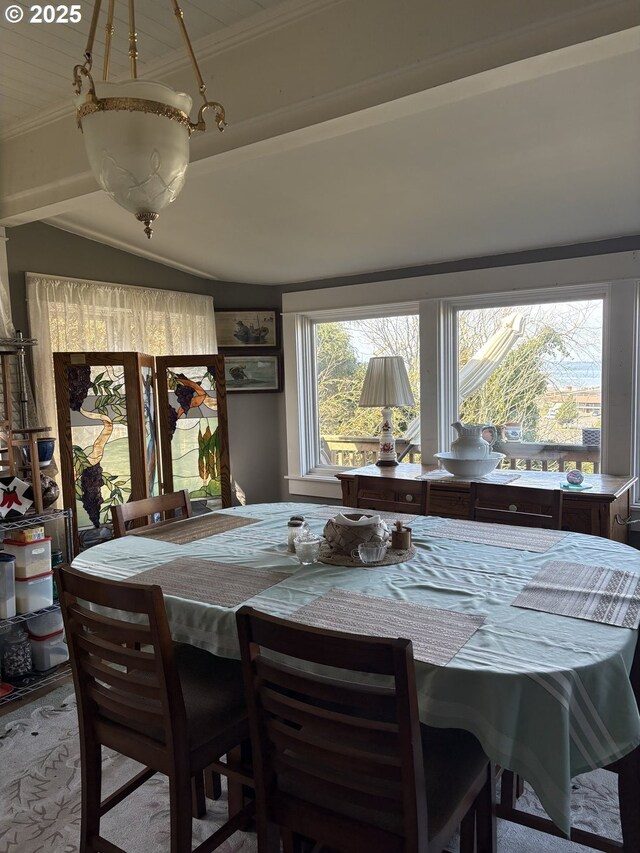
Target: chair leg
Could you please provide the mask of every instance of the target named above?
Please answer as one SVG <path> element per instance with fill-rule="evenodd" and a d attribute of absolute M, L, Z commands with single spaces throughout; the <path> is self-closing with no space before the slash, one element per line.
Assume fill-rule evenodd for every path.
<path fill-rule="evenodd" d="M 296 853 L 301 849 L 295 844 L 294 835 L 292 831 L 283 828 L 281 831 L 282 853 Z"/>
<path fill-rule="evenodd" d="M 203 773 L 197 773 L 191 778 L 192 796 L 192 818 L 199 819 L 203 818 L 206 814 L 205 786 Z"/>
<path fill-rule="evenodd" d="M 221 778 L 220 774 L 208 768 L 204 772 L 205 793 L 207 798 L 214 800 L 218 800 L 221 796 L 222 792 Z"/>
<path fill-rule="evenodd" d="M 460 826 L 460 834 L 459 853 L 476 853 L 476 848 L 475 844 L 476 838 L 476 821 L 475 806 L 472 806 L 462 820 Z"/>
<path fill-rule="evenodd" d="M 230 818 L 239 812 L 246 806 L 249 799 L 253 799 L 253 791 L 238 781 L 228 776 L 227 778 L 228 814 Z M 247 768 L 251 766 L 251 743 L 247 740 L 227 753 L 227 762 Z M 250 829 L 252 822 L 248 820 L 242 830 L 247 831 Z"/>
<path fill-rule="evenodd" d="M 474 805 L 476 814 L 476 833 L 477 853 L 495 853 L 497 845 L 496 805 L 495 786 L 495 767 L 490 763 L 487 770 L 487 776 L 485 784 L 476 798 Z"/>
<path fill-rule="evenodd" d="M 503 770 L 501 776 L 500 799 L 501 806 L 509 808 L 515 808 L 516 804 L 516 782 L 517 778 L 513 771 L 507 770 Z"/>
<path fill-rule="evenodd" d="M 277 825 L 269 821 L 261 820 L 258 812 L 257 819 L 257 845 L 258 853 L 280 853 L 281 849 L 281 838 L 279 828 Z"/>
<path fill-rule="evenodd" d="M 99 835 L 100 825 L 101 790 L 102 774 L 102 761 L 101 746 L 88 739 L 81 738 L 81 768 L 82 790 L 81 817 L 81 832 L 79 853 L 90 853 L 95 849 L 94 842 Z"/>
<path fill-rule="evenodd" d="M 169 780 L 170 810 L 170 853 L 191 853 L 192 837 L 192 800 L 190 779 L 185 773 L 170 773 Z"/>
<path fill-rule="evenodd" d="M 617 766 L 618 774 L 618 793 L 621 825 L 624 848 L 624 853 L 640 850 L 640 813 L 638 809 L 638 803 L 640 788 L 640 748 L 637 748 L 620 760 Z"/>

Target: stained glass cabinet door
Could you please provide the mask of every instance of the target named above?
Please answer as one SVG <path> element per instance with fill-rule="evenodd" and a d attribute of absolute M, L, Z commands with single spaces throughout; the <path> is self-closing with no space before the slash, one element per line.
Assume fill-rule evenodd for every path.
<path fill-rule="evenodd" d="M 157 448 L 156 411 L 154 396 L 155 365 L 153 356 L 136 353 L 103 353 L 54 353 L 54 370 L 57 405 L 63 494 L 65 507 L 75 507 L 73 523 L 76 550 L 79 544 L 78 532 L 111 523 L 110 506 L 159 494 L 159 462 Z"/>
<path fill-rule="evenodd" d="M 158 400 L 158 420 L 161 449 L 163 492 L 172 492 L 187 488 L 192 500 L 205 500 L 226 507 L 231 506 L 231 491 L 224 358 L 219 355 L 199 355 L 195 356 L 169 356 L 156 358 L 156 369 Z"/>

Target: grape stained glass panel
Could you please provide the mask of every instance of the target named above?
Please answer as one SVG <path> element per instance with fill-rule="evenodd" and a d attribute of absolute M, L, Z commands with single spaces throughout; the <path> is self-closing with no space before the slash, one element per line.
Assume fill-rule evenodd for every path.
<path fill-rule="evenodd" d="M 110 506 L 127 501 L 131 487 L 131 476 L 129 456 L 129 433 L 127 423 L 123 368 L 119 366 L 69 365 L 67 369 L 70 408 L 72 448 L 78 528 L 97 527 L 110 520 Z"/>
<path fill-rule="evenodd" d="M 167 369 L 169 432 L 171 444 L 171 459 L 174 491 L 187 488 L 192 499 L 212 499 L 218 502 L 221 492 L 220 447 L 218 408 L 215 378 L 207 367 L 188 367 Z"/>
<path fill-rule="evenodd" d="M 155 399 L 153 379 L 154 379 L 152 367 L 142 365 L 141 370 L 141 375 L 143 406 L 145 454 L 145 463 L 147 472 L 148 490 L 150 497 L 159 495 L 158 458 Z"/>

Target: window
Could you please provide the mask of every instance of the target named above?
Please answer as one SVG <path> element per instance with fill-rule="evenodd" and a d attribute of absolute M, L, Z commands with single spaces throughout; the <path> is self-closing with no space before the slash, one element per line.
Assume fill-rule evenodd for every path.
<path fill-rule="evenodd" d="M 412 447 L 411 434 L 414 433 L 415 444 L 419 444 L 419 332 L 417 315 L 404 315 L 341 321 L 313 322 L 317 437 L 315 466 L 357 467 L 375 462 L 378 451 L 378 437 L 380 430 L 380 410 L 359 407 L 359 399 L 369 358 L 375 355 L 399 355 L 404 358 L 417 406 L 400 408 L 394 412 L 395 428 L 398 455 L 407 450 L 405 458 L 415 460 L 420 451 Z"/>
<path fill-rule="evenodd" d="M 602 412 L 602 392 L 603 298 L 462 309 L 456 311 L 459 417 L 462 421 L 495 425 L 497 433 L 496 449 L 506 455 L 503 466 L 548 471 L 563 471 L 575 467 L 587 473 L 598 473 L 600 469 L 600 435 Z"/>
<path fill-rule="evenodd" d="M 363 462 L 319 453 L 331 436 L 345 439 L 347 432 L 318 413 L 317 360 L 316 338 L 324 324 L 335 324 L 345 332 L 360 365 L 376 350 L 367 334 L 349 337 L 349 329 L 363 329 L 366 321 L 413 317 L 418 334 L 420 421 L 400 423 L 396 433 L 402 438 L 413 429 L 423 465 L 436 464 L 432 454 L 448 449 L 455 434 L 450 425 L 460 417 L 499 425 L 502 445 L 508 449 L 509 465 L 555 472 L 581 464 L 585 473 L 593 471 L 623 477 L 640 473 L 640 432 L 638 428 L 640 355 L 637 326 L 640 322 L 640 285 L 636 279 L 637 259 L 631 253 L 473 270 L 283 293 L 283 316 L 287 431 L 288 489 L 290 494 L 339 499 L 340 487 L 333 475 L 337 469 Z M 503 362 L 525 356 L 546 325 L 550 344 L 555 342 L 538 364 L 544 379 L 527 408 L 506 410 L 506 391 L 492 409 L 488 405 L 488 387 L 500 387 L 501 374 L 489 371 L 474 389 L 462 384 L 474 371 L 473 358 L 511 315 L 524 314 L 525 327 L 509 351 L 501 355 Z M 531 392 L 536 374 L 528 370 L 523 380 L 526 392 Z M 463 323 L 479 332 L 477 341 L 464 336 Z M 640 503 L 640 483 L 635 487 L 634 504 Z M 507 437 L 504 427 L 511 422 L 513 428 Z M 459 384 L 467 397 L 460 401 Z M 529 458 L 514 452 L 527 450 Z M 372 442 L 376 430 L 368 429 Z M 391 293 L 395 302 L 385 304 Z"/>
<path fill-rule="evenodd" d="M 314 418 L 310 432 L 311 468 L 316 469 L 357 467 L 376 462 L 381 413 L 379 409 L 359 407 L 359 400 L 369 358 L 376 355 L 400 355 L 404 358 L 417 406 L 394 409 L 395 431 L 398 455 L 405 453 L 405 461 L 419 461 L 419 405 L 419 326 L 417 313 L 394 316 L 373 317 L 344 320 L 311 320 L 310 330 L 312 338 Z"/>

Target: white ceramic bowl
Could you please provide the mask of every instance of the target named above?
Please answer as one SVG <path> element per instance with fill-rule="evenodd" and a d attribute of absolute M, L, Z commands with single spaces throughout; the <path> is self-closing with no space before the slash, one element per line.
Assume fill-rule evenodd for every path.
<path fill-rule="evenodd" d="M 464 478 L 479 478 L 489 475 L 497 466 L 501 460 L 505 458 L 505 454 L 496 452 L 492 452 L 486 457 L 482 459 L 465 459 L 454 456 L 451 452 L 433 454 L 439 461 L 444 469 L 454 476 Z"/>

